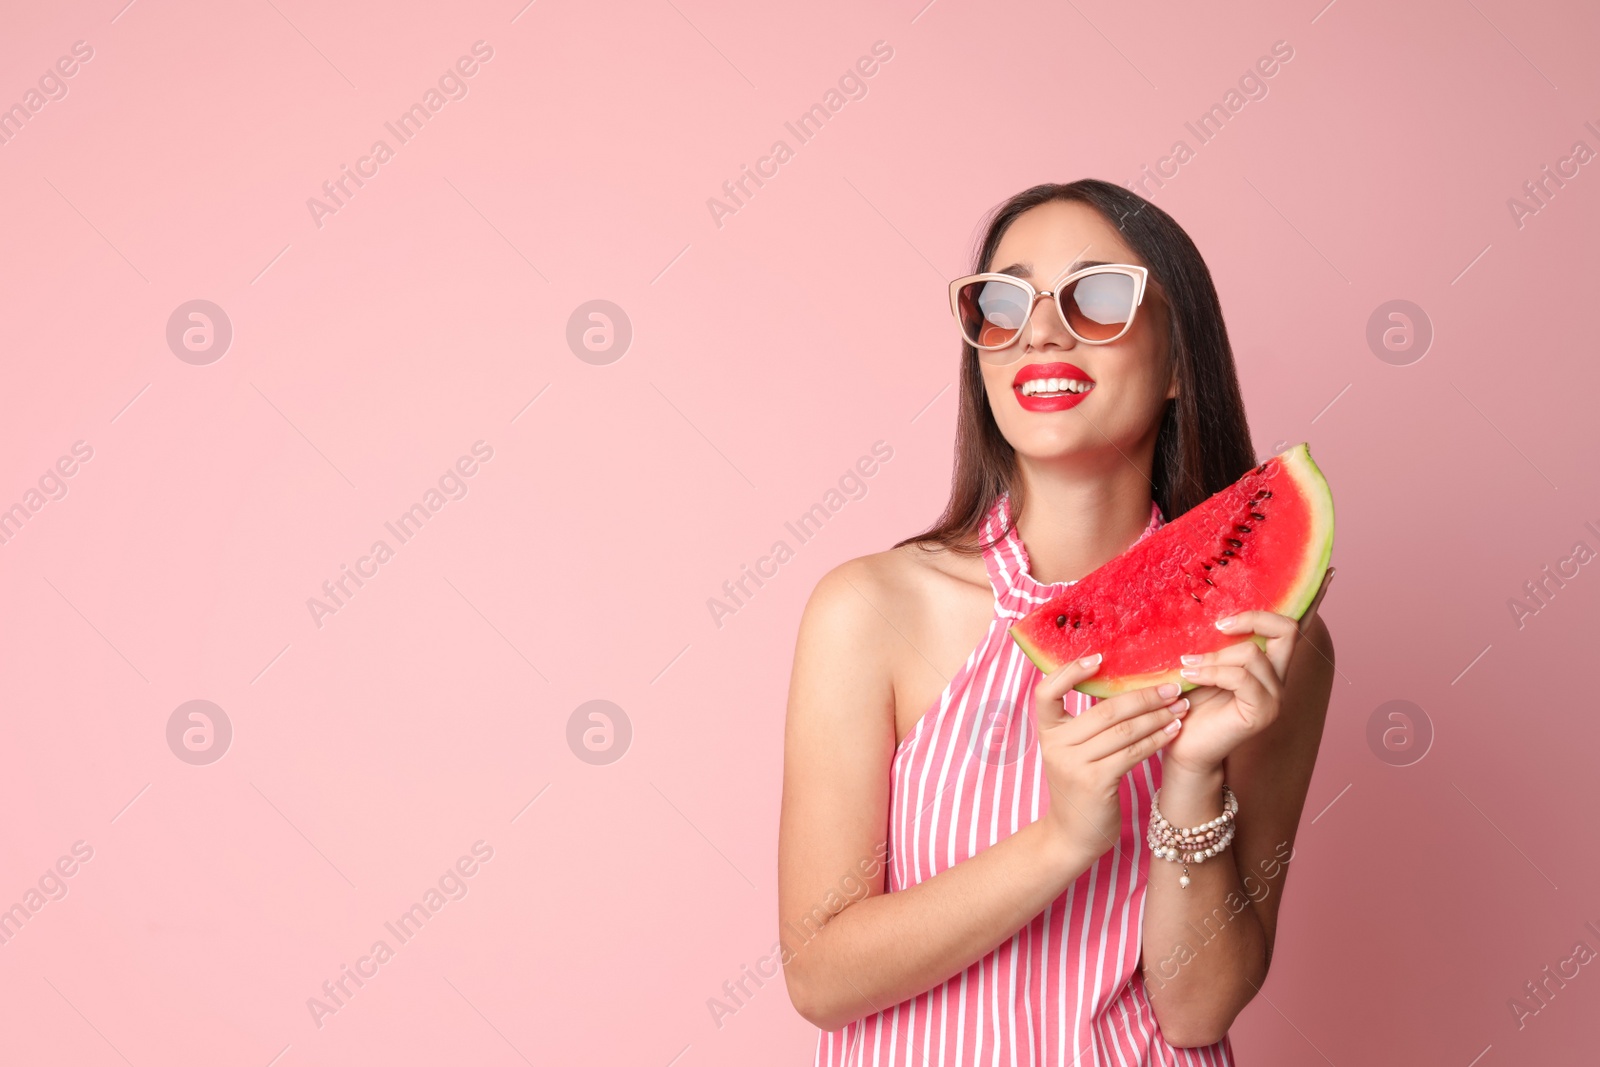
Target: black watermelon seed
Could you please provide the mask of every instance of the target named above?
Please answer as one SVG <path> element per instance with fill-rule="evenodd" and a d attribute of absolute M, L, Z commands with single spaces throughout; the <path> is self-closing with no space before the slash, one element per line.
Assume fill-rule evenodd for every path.
<path fill-rule="evenodd" d="M 1242 533 L 1248 533 L 1252 532 L 1250 527 L 1246 525 L 1236 525 L 1236 531 Z"/>
<path fill-rule="evenodd" d="M 1218 564 L 1222 566 L 1228 566 L 1228 560 L 1224 558 L 1218 559 Z"/>
<path fill-rule="evenodd" d="M 1197 595 L 1191 591 L 1190 595 L 1198 602 L 1201 602 L 1201 598 Z"/>
<path fill-rule="evenodd" d="M 1251 518 L 1257 521 L 1261 521 L 1265 519 L 1265 515 L 1253 511 L 1249 514 Z"/>
<path fill-rule="evenodd" d="M 1056 625 L 1060 628 L 1064 628 L 1068 618 L 1064 615 L 1059 615 L 1056 619 Z"/>
<path fill-rule="evenodd" d="M 1238 547 L 1242 547 L 1242 541 L 1234 538 L 1227 539 L 1227 543 L 1236 548 Z"/>

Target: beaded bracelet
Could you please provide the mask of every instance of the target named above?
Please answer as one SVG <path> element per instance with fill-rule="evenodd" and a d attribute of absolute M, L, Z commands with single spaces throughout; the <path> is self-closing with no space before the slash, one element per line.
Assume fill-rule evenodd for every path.
<path fill-rule="evenodd" d="M 1220 816 L 1196 827 L 1185 829 L 1173 827 L 1160 813 L 1156 803 L 1159 790 L 1152 797 L 1147 840 L 1154 857 L 1183 863 L 1183 872 L 1179 879 L 1179 888 L 1186 888 L 1190 882 L 1187 865 L 1191 861 L 1199 863 L 1220 853 L 1230 845 L 1236 829 L 1234 820 L 1238 810 L 1238 800 L 1225 782 L 1222 787 L 1224 810 Z"/>

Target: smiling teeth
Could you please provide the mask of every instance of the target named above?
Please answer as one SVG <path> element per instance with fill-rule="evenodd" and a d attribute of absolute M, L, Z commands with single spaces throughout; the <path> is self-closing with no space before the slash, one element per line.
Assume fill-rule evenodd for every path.
<path fill-rule="evenodd" d="M 1092 382 L 1061 378 L 1052 378 L 1048 379 L 1034 379 L 1023 383 L 1020 391 L 1025 396 L 1056 395 L 1068 393 L 1081 393 L 1089 391 L 1093 386 Z"/>

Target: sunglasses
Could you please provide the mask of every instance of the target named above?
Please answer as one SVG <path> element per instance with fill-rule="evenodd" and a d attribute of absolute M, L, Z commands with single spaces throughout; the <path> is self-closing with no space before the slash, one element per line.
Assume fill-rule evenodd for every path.
<path fill-rule="evenodd" d="M 1009 364 L 1021 357 L 1022 345 L 1016 345 L 1039 297 L 1051 297 L 1065 327 L 1078 342 L 1093 345 L 1109 344 L 1128 333 L 1147 286 L 1148 268 L 1129 264 L 1098 264 L 1062 274 L 1050 290 L 1038 291 L 1024 279 L 1004 273 L 980 273 L 957 279 L 950 284 L 951 307 L 964 340 L 978 350 L 983 361 L 993 364 Z"/>

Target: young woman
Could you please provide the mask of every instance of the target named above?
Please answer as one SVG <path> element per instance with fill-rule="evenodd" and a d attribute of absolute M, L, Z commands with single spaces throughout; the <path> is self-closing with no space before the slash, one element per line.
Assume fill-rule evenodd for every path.
<path fill-rule="evenodd" d="M 1098 701 L 1072 689 L 1095 672 L 1094 656 L 1043 677 L 1006 633 L 1013 621 L 1256 466 L 1222 313 L 1207 267 L 1186 233 L 1163 210 L 1113 183 L 1088 180 L 1028 188 L 992 214 L 971 277 L 952 283 L 951 302 L 963 338 L 954 484 L 946 511 L 928 532 L 835 568 L 817 584 L 800 625 L 789 700 L 780 838 L 779 920 L 787 985 L 798 1012 L 820 1028 L 817 1064 L 1232 1065 L 1228 1028 L 1266 978 L 1286 874 L 1322 731 L 1333 675 L 1333 645 L 1316 612 L 1327 581 L 1302 619 L 1247 611 L 1226 632 L 1240 640 L 1184 669 L 1197 688 L 1149 687 Z M 1154 805 L 1171 827 L 1195 828 L 1236 807 L 1231 841 L 1205 863 L 1153 863 L 1146 836 Z"/>

